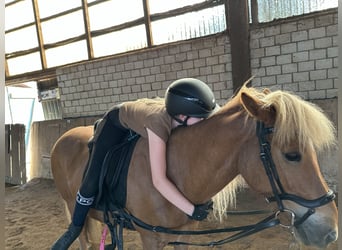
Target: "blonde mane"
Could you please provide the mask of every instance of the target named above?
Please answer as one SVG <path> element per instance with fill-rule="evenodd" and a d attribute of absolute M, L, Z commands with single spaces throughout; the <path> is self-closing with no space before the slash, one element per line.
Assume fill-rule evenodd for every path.
<path fill-rule="evenodd" d="M 274 125 L 274 129 L 272 144 L 276 144 L 280 148 L 285 147 L 294 142 L 298 143 L 299 150 L 303 152 L 307 149 L 313 149 L 318 152 L 332 147 L 336 145 L 336 133 L 334 125 L 325 115 L 321 108 L 314 104 L 305 100 L 298 96 L 289 92 L 279 90 L 272 92 L 268 90 L 259 90 L 246 87 L 248 80 L 243 86 L 237 95 L 238 98 L 242 91 L 262 101 L 264 107 L 273 107 L 276 111 L 276 120 Z M 236 207 L 236 193 L 238 188 L 242 186 L 244 182 L 242 177 L 238 176 L 231 182 L 213 198 L 214 202 L 214 217 L 222 220 L 225 216 L 228 207 Z"/>
<path fill-rule="evenodd" d="M 239 175 L 233 179 L 228 185 L 213 197 L 213 203 L 214 201 L 213 210 L 213 214 L 214 218 L 219 220 L 220 221 L 227 217 L 227 213 L 228 208 L 235 208 L 236 206 L 236 195 L 240 187 L 242 187 L 245 183 L 245 182 L 241 175 Z"/>
<path fill-rule="evenodd" d="M 275 130 L 273 134 L 272 144 L 275 144 L 282 148 L 288 146 L 290 143 L 297 142 L 299 148 L 303 153 L 306 149 L 311 148 L 317 151 L 328 149 L 336 144 L 336 131 L 333 124 L 324 113 L 322 109 L 313 103 L 310 102 L 303 99 L 299 96 L 286 91 L 277 90 L 273 92 L 264 90 L 260 91 L 254 88 L 248 88 L 244 86 L 242 89 L 251 95 L 256 97 L 262 102 L 264 107 L 273 107 L 276 111 L 276 120 L 274 126 Z"/>

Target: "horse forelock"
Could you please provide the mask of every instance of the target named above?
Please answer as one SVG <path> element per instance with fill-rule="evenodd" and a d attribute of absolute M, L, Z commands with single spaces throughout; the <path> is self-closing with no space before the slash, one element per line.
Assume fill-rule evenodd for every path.
<path fill-rule="evenodd" d="M 275 127 L 275 132 L 274 139 L 276 143 L 282 147 L 287 145 L 291 142 L 297 141 L 300 149 L 304 151 L 306 148 L 311 147 L 318 151 L 330 148 L 332 146 L 336 144 L 335 128 L 333 124 L 324 113 L 322 109 L 313 103 L 304 100 L 300 97 L 284 91 L 276 91 L 264 96 L 265 105 L 273 105 L 277 112 Z"/>
<path fill-rule="evenodd" d="M 298 145 L 300 150 L 304 151 L 307 148 L 313 148 L 317 151 L 321 151 L 330 148 L 336 144 L 336 131 L 334 125 L 328 118 L 320 107 L 311 102 L 305 100 L 299 96 L 286 91 L 279 90 L 271 92 L 268 90 L 258 90 L 254 88 L 248 88 L 244 86 L 242 89 L 262 101 L 264 107 L 267 108 L 272 106 L 276 111 L 276 118 L 274 126 L 275 130 L 274 130 L 272 143 L 277 145 L 280 147 L 285 147 L 296 142 Z"/>

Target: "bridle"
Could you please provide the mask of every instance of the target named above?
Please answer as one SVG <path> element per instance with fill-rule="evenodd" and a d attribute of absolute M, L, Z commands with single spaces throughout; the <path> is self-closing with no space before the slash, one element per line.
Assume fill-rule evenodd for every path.
<path fill-rule="evenodd" d="M 269 142 L 266 137 L 274 131 L 274 127 L 265 127 L 265 124 L 263 122 L 257 121 L 256 133 L 258 137 L 260 149 L 260 157 L 269 180 L 272 190 L 274 196 L 267 198 L 267 202 L 276 202 L 279 210 L 276 214 L 277 216 L 284 212 L 290 214 L 292 218 L 292 225 L 288 225 L 288 227 L 293 226 L 297 226 L 301 224 L 314 213 L 316 208 L 327 204 L 333 201 L 336 197 L 333 191 L 329 190 L 326 194 L 316 199 L 310 200 L 305 199 L 296 195 L 290 194 L 285 191 L 279 177 L 276 167 L 272 158 L 271 151 L 271 147 Z M 296 214 L 291 210 L 284 207 L 283 200 L 288 200 L 298 204 L 299 205 L 308 208 L 307 212 L 300 218 L 296 218 Z"/>
<path fill-rule="evenodd" d="M 227 232 L 238 232 L 222 240 L 205 243 L 173 242 L 169 242 L 170 245 L 214 246 L 221 245 L 231 242 L 272 227 L 280 225 L 289 229 L 293 235 L 293 228 L 301 224 L 313 214 L 315 213 L 315 209 L 331 202 L 335 199 L 335 193 L 330 189 L 326 194 L 316 199 L 311 200 L 305 199 L 296 195 L 287 193 L 283 187 L 271 154 L 271 146 L 266 137 L 275 131 L 273 127 L 266 127 L 263 122 L 257 120 L 256 130 L 256 134 L 258 138 L 260 149 L 260 157 L 272 188 L 273 196 L 267 198 L 267 202 L 276 202 L 278 206 L 278 211 L 259 222 L 253 225 L 205 230 L 195 231 L 175 230 L 163 227 L 150 225 L 131 214 L 127 210 L 120 208 L 114 211 L 104 211 L 105 221 L 111 232 L 112 240 L 112 244 L 117 243 L 119 250 L 123 250 L 123 235 L 122 231 L 126 223 L 134 229 L 133 223 L 138 226 L 145 229 L 156 233 L 160 233 L 180 235 L 192 235 L 215 234 Z M 288 200 L 293 202 L 308 209 L 306 213 L 302 217 L 298 218 L 295 212 L 285 207 L 283 201 Z M 281 221 L 284 214 L 291 217 L 290 223 L 286 224 Z M 108 220 L 108 213 L 112 216 L 113 224 Z"/>

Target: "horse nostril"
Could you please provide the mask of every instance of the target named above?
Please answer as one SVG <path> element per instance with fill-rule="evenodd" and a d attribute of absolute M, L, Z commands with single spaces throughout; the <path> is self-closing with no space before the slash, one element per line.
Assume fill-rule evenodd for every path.
<path fill-rule="evenodd" d="M 337 240 L 337 234 L 335 230 L 333 231 L 332 231 L 328 234 L 326 235 L 325 240 L 327 246 L 328 244 L 333 242 Z"/>

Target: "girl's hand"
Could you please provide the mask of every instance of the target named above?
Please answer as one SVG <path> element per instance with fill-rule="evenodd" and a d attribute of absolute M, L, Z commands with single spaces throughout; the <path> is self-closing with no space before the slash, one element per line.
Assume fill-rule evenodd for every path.
<path fill-rule="evenodd" d="M 201 221 L 207 218 L 208 214 L 209 214 L 209 210 L 212 209 L 213 202 L 210 199 L 210 201 L 204 204 L 195 205 L 194 207 L 195 207 L 193 214 L 190 216 L 188 217 L 194 220 Z"/>

